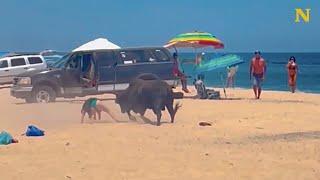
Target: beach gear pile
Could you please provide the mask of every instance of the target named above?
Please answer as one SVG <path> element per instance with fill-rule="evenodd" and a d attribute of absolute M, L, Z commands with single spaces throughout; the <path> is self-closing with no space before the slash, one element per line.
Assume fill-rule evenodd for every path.
<path fill-rule="evenodd" d="M 7 132 L 3 131 L 0 133 L 0 145 L 7 145 L 13 143 L 13 139 L 14 141 L 13 137 Z"/>
<path fill-rule="evenodd" d="M 198 80 L 195 80 L 194 83 L 195 88 L 197 92 L 197 95 L 199 99 L 220 99 L 220 92 L 218 91 L 216 91 L 212 89 L 207 89 L 203 81 L 204 77 L 203 75 L 198 75 Z"/>
<path fill-rule="evenodd" d="M 16 143 L 19 141 L 15 139 L 12 136 L 12 135 L 5 131 L 2 131 L 0 134 L 0 145 L 7 145 L 12 143 Z M 29 125 L 27 128 L 26 132 L 25 133 L 26 136 L 44 136 L 44 131 L 33 125 Z"/>
<path fill-rule="evenodd" d="M 25 132 L 26 136 L 44 136 L 44 131 L 40 129 L 33 125 L 29 125 L 27 128 L 26 133 Z"/>

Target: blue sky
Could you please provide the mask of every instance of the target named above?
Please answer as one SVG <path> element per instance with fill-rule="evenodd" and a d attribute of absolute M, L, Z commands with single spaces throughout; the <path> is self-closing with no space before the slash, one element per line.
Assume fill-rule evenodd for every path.
<path fill-rule="evenodd" d="M 320 0 L 314 0 L 238 0 L 221 0 L 163 0 L 159 1 L 147 0 L 117 0 L 113 1 L 105 0 L 21 0 L 1 0 L 0 7 L 0 51 L 37 51 L 45 49 L 54 49 L 64 51 L 69 51 L 86 42 L 99 37 L 106 37 L 113 42 L 123 47 L 142 46 L 155 46 L 162 45 L 176 34 L 197 30 L 210 32 L 215 35 L 225 43 L 225 51 L 241 52 L 252 51 L 256 49 L 267 52 L 320 52 Z M 298 7 L 305 8 L 311 8 L 311 23 L 294 23 L 295 14 L 294 9 Z"/>

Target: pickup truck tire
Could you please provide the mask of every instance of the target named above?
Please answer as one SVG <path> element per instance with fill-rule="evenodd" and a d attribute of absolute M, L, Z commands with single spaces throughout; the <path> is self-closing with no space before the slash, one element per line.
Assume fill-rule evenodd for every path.
<path fill-rule="evenodd" d="M 148 80 L 160 80 L 160 76 L 159 78 L 157 75 L 150 73 L 143 73 L 139 75 L 135 78 L 137 79 Z"/>
<path fill-rule="evenodd" d="M 52 87 L 44 85 L 39 85 L 41 86 L 36 86 L 32 93 L 32 96 L 28 99 L 27 97 L 26 102 L 28 102 L 28 101 L 32 103 L 32 102 L 39 103 L 45 103 L 54 102 L 56 98 L 56 93 Z"/>

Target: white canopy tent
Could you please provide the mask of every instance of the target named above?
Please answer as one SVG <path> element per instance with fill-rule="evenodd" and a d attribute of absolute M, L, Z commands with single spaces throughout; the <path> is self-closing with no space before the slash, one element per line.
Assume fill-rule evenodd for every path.
<path fill-rule="evenodd" d="M 94 50 L 98 50 L 115 49 L 119 49 L 121 48 L 117 45 L 104 38 L 99 38 L 84 44 L 77 48 L 72 51 L 73 52 L 81 51 Z"/>

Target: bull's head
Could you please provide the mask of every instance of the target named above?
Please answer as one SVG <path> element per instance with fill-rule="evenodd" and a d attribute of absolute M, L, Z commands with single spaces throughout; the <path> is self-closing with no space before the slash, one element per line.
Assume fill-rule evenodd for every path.
<path fill-rule="evenodd" d="M 119 92 L 121 93 L 116 93 L 116 97 L 115 102 L 117 104 L 119 104 L 122 114 L 123 113 L 127 112 L 129 109 L 127 94 L 124 92 Z"/>

